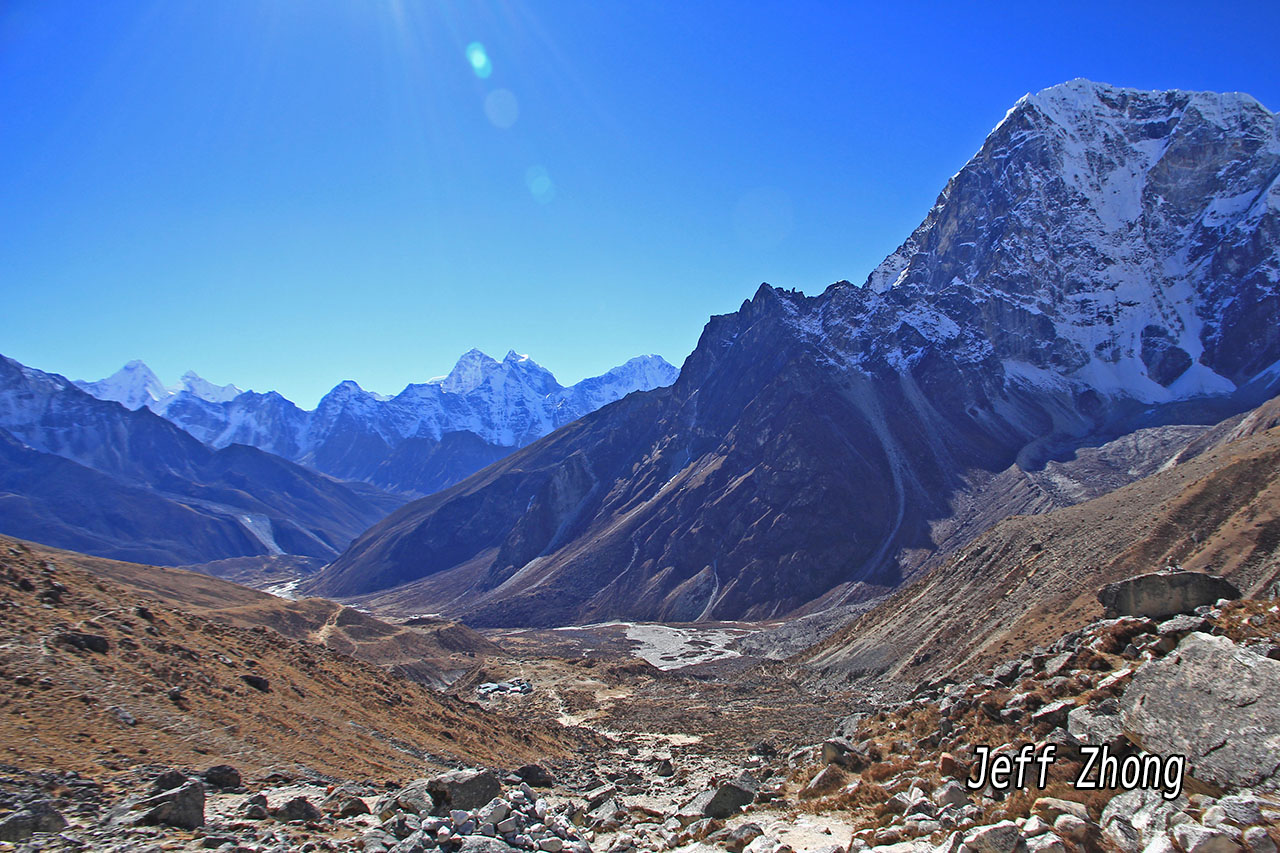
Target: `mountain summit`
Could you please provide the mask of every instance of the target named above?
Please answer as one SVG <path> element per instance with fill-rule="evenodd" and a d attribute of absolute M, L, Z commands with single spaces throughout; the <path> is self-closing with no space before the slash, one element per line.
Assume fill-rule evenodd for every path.
<path fill-rule="evenodd" d="M 368 392 L 351 380 L 344 381 L 326 394 L 314 411 L 304 411 L 277 393 L 242 392 L 233 385 L 215 386 L 189 371 L 178 386 L 166 389 L 142 361 L 131 362 L 111 377 L 97 382 L 79 382 L 75 385 L 101 399 L 117 401 L 134 410 L 146 406 L 216 450 L 236 443 L 256 447 L 342 479 L 364 481 L 399 492 L 425 494 L 449 485 L 559 427 L 632 392 L 670 385 L 679 371 L 657 355 L 641 356 L 598 376 L 565 388 L 549 371 L 527 356 L 510 351 L 501 362 L 474 348 L 462 356 L 447 376 L 411 385 L 394 397 Z"/>
<path fill-rule="evenodd" d="M 712 317 L 673 387 L 629 397 L 552 434 L 447 491 L 410 504 L 364 534 L 314 582 L 313 591 L 331 595 L 367 594 L 384 606 L 447 612 L 481 625 L 562 624 L 619 617 L 666 620 L 755 618 L 807 611 L 884 592 L 1009 513 L 1042 511 L 1066 499 L 1032 477 L 1046 462 L 1150 424 L 1213 421 L 1257 403 L 1280 381 L 1280 133 L 1275 116 L 1247 95 L 1143 91 L 1075 81 L 1020 99 L 943 191 L 922 223 L 860 286 L 840 281 L 815 298 L 765 285 L 734 314 Z"/>

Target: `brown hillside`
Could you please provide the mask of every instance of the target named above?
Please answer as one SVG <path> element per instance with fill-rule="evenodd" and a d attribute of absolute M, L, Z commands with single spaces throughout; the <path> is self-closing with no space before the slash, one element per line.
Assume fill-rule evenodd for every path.
<path fill-rule="evenodd" d="M 1102 615 L 1094 593 L 1104 583 L 1173 564 L 1228 577 L 1248 596 L 1272 585 L 1280 573 L 1280 400 L 1273 400 L 1243 418 L 1235 418 L 1193 443 L 1178 464 L 1101 497 L 1039 516 L 1014 516 L 994 526 L 925 578 L 898 593 L 854 623 L 797 657 L 831 675 L 914 681 L 957 673 L 967 673 L 1045 643 Z"/>
<path fill-rule="evenodd" d="M 444 687 L 452 677 L 476 667 L 482 658 L 502 654 L 502 650 L 476 632 L 460 624 L 441 619 L 415 619 L 412 626 L 386 623 L 352 608 L 316 598 L 291 601 L 218 578 L 194 572 L 114 561 L 27 543 L 35 554 L 82 568 L 150 598 L 182 610 L 244 628 L 266 627 L 295 640 L 314 642 L 380 666 L 400 668 L 399 672 L 429 686 Z"/>
<path fill-rule="evenodd" d="M 244 628 L 178 609 L 107 576 L 91 573 L 76 559 L 5 537 L 0 540 L 0 763 L 27 769 L 54 768 L 98 775 L 149 764 L 206 765 L 231 762 L 251 777 L 270 768 L 378 780 L 416 777 L 434 767 L 460 763 L 507 767 L 567 752 L 562 734 L 435 694 L 378 667 L 317 644 L 286 639 L 265 627 Z M 175 581 L 172 573 L 158 573 L 151 583 L 160 592 Z M 249 600 L 259 595 L 248 589 L 239 595 Z"/>

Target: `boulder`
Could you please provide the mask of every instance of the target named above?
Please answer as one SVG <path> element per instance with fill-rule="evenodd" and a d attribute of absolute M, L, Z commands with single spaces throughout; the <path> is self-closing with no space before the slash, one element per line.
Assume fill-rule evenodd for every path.
<path fill-rule="evenodd" d="M 1098 591 L 1097 596 L 1109 618 L 1127 615 L 1148 617 L 1157 619 L 1194 611 L 1197 607 L 1213 604 L 1220 599 L 1235 599 L 1240 597 L 1240 590 L 1223 578 L 1197 572 L 1173 571 L 1144 574 L 1106 585 Z"/>
<path fill-rule="evenodd" d="M 0 841 L 11 842 L 26 841 L 36 832 L 47 833 L 57 832 L 68 826 L 65 818 L 49 802 L 40 801 L 27 806 L 0 819 Z"/>
<path fill-rule="evenodd" d="M 1166 800 L 1158 790 L 1139 788 L 1120 793 L 1112 797 L 1102 812 L 1101 824 L 1107 828 L 1114 820 L 1123 819 L 1137 831 L 1143 848 L 1161 837 L 1166 836 L 1172 830 L 1175 816 L 1188 806 L 1187 797 L 1180 795 L 1172 800 Z"/>
<path fill-rule="evenodd" d="M 970 802 L 967 789 L 955 780 L 948 780 L 936 789 L 933 793 L 933 801 L 938 805 L 943 807 L 948 806 L 958 807 L 966 805 Z"/>
<path fill-rule="evenodd" d="M 250 673 L 248 674 L 243 674 L 239 677 L 245 684 L 252 688 L 261 692 L 270 692 L 270 684 L 268 679 L 260 675 Z"/>
<path fill-rule="evenodd" d="M 1236 794 L 1223 797 L 1216 803 L 1216 807 L 1222 810 L 1227 820 L 1241 827 L 1263 824 L 1265 819 L 1263 815 L 1261 802 L 1253 796 L 1246 794 Z"/>
<path fill-rule="evenodd" d="M 1194 822 L 1179 824 L 1174 830 L 1174 836 L 1180 848 L 1187 853 L 1239 853 L 1242 847 L 1233 834 L 1223 829 L 1206 827 Z"/>
<path fill-rule="evenodd" d="M 734 829 L 722 829 L 706 836 L 706 843 L 722 846 L 731 853 L 741 853 L 753 841 L 764 834 L 764 830 L 757 824 L 748 822 Z"/>
<path fill-rule="evenodd" d="M 1067 727 L 1069 734 L 1085 744 L 1116 746 L 1120 744 L 1124 735 L 1119 702 L 1113 698 L 1108 698 L 1097 704 L 1076 707 L 1067 714 Z"/>
<path fill-rule="evenodd" d="M 55 643 L 79 650 L 102 654 L 108 653 L 111 645 L 105 636 L 77 631 L 65 631 L 57 634 L 53 639 Z"/>
<path fill-rule="evenodd" d="M 458 809 L 470 811 L 484 806 L 501 793 L 501 787 L 498 777 L 491 770 L 471 769 L 461 769 L 443 773 L 429 779 L 426 786 L 435 802 L 436 813 L 444 814 L 453 809 Z"/>
<path fill-rule="evenodd" d="M 230 765 L 223 764 L 210 767 L 201 773 L 201 777 L 210 786 L 222 789 L 232 789 L 239 788 L 242 784 L 242 777 L 238 770 Z"/>
<path fill-rule="evenodd" d="M 1067 722 L 1068 713 L 1075 708 L 1074 700 L 1065 699 L 1047 704 L 1032 713 L 1031 718 L 1032 723 L 1036 725 L 1045 725 L 1052 729 L 1064 726 Z"/>
<path fill-rule="evenodd" d="M 271 815 L 281 822 L 308 822 L 320 820 L 323 816 L 320 810 L 304 796 L 298 796 L 291 799 L 279 807 L 270 810 Z"/>
<path fill-rule="evenodd" d="M 1061 839 L 1055 833 L 1049 832 L 1025 839 L 1029 853 L 1066 853 L 1066 849 Z"/>
<path fill-rule="evenodd" d="M 1061 814 L 1071 814 L 1085 821 L 1090 820 L 1087 808 L 1083 803 L 1051 797 L 1041 797 L 1035 800 L 1031 808 L 1032 813 L 1051 826 Z"/>
<path fill-rule="evenodd" d="M 1256 826 L 1245 829 L 1242 836 L 1245 845 L 1250 853 L 1277 853 L 1277 846 L 1275 842 L 1270 836 L 1266 829 L 1260 826 Z"/>
<path fill-rule="evenodd" d="M 397 790 L 389 792 L 378 799 L 373 807 L 373 813 L 385 822 L 398 812 L 404 812 L 415 815 L 423 816 L 431 814 L 435 807 L 435 802 L 428 788 L 430 779 L 417 779 Z"/>
<path fill-rule="evenodd" d="M 461 838 L 461 846 L 456 853 L 513 853 L 516 849 L 500 839 L 483 836 L 472 835 Z"/>
<path fill-rule="evenodd" d="M 1147 752 L 1165 755 L 1184 754 L 1196 778 L 1222 786 L 1280 789 L 1280 662 L 1264 658 L 1224 638 L 1192 632 L 1167 657 L 1148 662 L 1136 672 L 1121 701 L 1121 716 L 1124 733 Z"/>
<path fill-rule="evenodd" d="M 537 764 L 527 764 L 517 769 L 514 774 L 523 782 L 534 788 L 549 788 L 555 786 L 555 778 L 546 768 Z"/>
<path fill-rule="evenodd" d="M 811 799 L 828 795 L 840 789 L 845 783 L 847 778 L 845 773 L 838 765 L 829 764 L 816 774 L 798 793 L 799 799 Z"/>
<path fill-rule="evenodd" d="M 759 785 L 754 778 L 744 773 L 736 779 L 719 785 L 716 789 L 704 792 L 693 799 L 690 804 L 700 813 L 707 817 L 726 819 L 753 801 Z"/>
<path fill-rule="evenodd" d="M 1024 843 L 1021 832 L 1017 825 L 1010 821 L 1005 820 L 995 824 L 975 827 L 964 839 L 964 843 L 978 853 L 1013 853 Z"/>
<path fill-rule="evenodd" d="M 110 821 L 130 825 L 166 825 L 191 830 L 204 824 L 205 789 L 202 782 L 192 779 L 176 787 L 127 802 L 113 810 Z"/>
<path fill-rule="evenodd" d="M 1089 838 L 1094 828 L 1090 821 L 1071 813 L 1061 813 L 1053 823 L 1054 830 L 1057 834 L 1078 844 L 1082 844 Z"/>
<path fill-rule="evenodd" d="M 152 780 L 149 791 L 153 794 L 178 788 L 189 781 L 189 777 L 181 771 L 172 768 L 162 771 Z"/>
<path fill-rule="evenodd" d="M 322 810 L 341 818 L 353 817 L 371 813 L 369 806 L 360 795 L 360 791 L 355 786 L 343 785 L 333 790 L 321 803 Z"/>

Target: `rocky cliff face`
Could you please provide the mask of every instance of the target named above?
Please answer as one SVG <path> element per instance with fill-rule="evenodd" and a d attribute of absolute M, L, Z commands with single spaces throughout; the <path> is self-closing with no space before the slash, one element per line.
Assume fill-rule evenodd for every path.
<path fill-rule="evenodd" d="M 1004 513 L 1044 507 L 1044 494 L 1004 494 L 1011 466 L 1035 472 L 1055 457 L 1154 423 L 1210 421 L 1259 401 L 1277 380 L 1280 357 L 1280 138 L 1275 116 L 1245 95 L 1134 91 L 1077 81 L 1020 100 L 943 192 L 923 223 L 860 287 L 842 281 L 815 298 L 764 286 L 734 314 L 712 318 L 674 386 L 607 407 L 450 490 L 407 507 L 363 536 L 315 582 L 315 591 L 340 595 L 378 593 L 381 604 L 443 609 L 483 624 L 550 623 L 616 617 L 682 620 L 773 616 L 862 598 L 895 586 L 940 546 L 956 547 L 981 531 L 964 524 L 995 504 Z"/>

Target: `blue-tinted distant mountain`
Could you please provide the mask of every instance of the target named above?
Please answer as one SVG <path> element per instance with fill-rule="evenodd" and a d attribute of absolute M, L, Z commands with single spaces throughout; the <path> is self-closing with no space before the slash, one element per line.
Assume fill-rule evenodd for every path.
<path fill-rule="evenodd" d="M 394 398 L 369 392 L 351 380 L 341 383 L 325 396 L 314 411 L 304 411 L 277 393 L 242 392 L 233 385 L 215 386 L 188 372 L 179 385 L 167 389 L 143 363 L 135 360 L 105 380 L 75 383 L 96 397 L 118 401 L 132 409 L 147 407 L 215 449 L 237 444 L 253 446 L 343 479 L 364 481 L 399 492 L 426 494 L 451 485 L 499 458 L 631 392 L 671 385 L 679 371 L 657 355 L 637 357 L 603 374 L 567 387 L 560 385 L 551 373 L 528 357 L 511 352 L 500 362 L 475 349 L 463 355 L 448 375 L 409 386 Z"/>
<path fill-rule="evenodd" d="M 98 400 L 59 375 L 43 373 L 0 355 L 0 532 L 106 557 L 176 565 L 233 557 L 288 553 L 330 559 L 356 535 L 403 501 L 364 484 L 346 484 L 250 446 L 234 445 L 215 451 L 144 407 L 132 411 L 116 402 Z"/>

